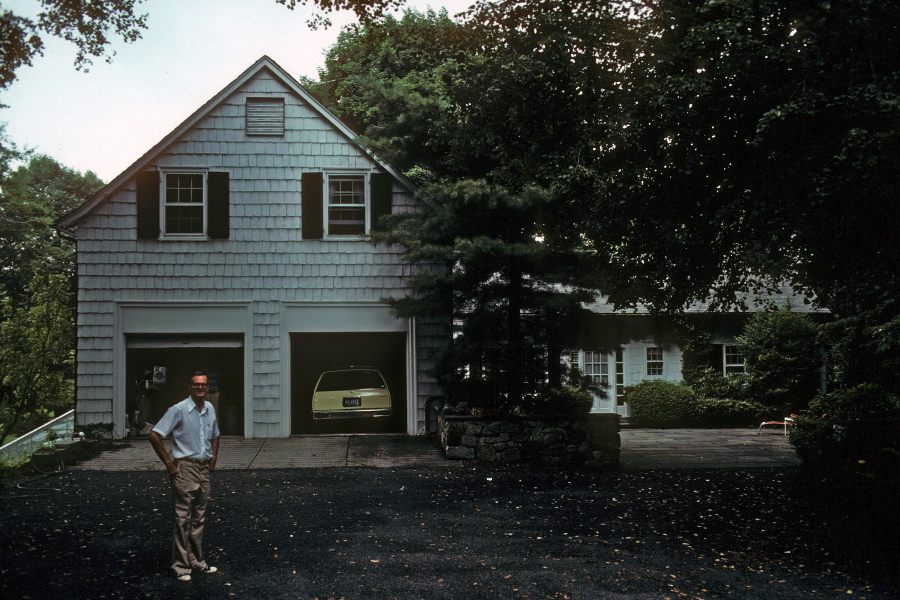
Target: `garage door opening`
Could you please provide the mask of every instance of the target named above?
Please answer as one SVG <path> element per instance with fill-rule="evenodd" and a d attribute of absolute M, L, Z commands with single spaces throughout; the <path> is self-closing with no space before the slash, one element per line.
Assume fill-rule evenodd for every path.
<path fill-rule="evenodd" d="M 407 412 L 407 373 L 406 356 L 407 334 L 402 332 L 384 333 L 303 333 L 291 334 L 292 434 L 329 433 L 348 433 L 405 432 Z M 391 396 L 391 416 L 367 416 L 336 418 L 313 418 L 313 395 L 320 377 L 325 372 L 350 366 L 357 367 L 367 367 L 377 370 L 384 379 Z"/>
<path fill-rule="evenodd" d="M 207 399 L 215 408 L 222 435 L 243 435 L 244 391 L 243 338 L 231 336 L 128 336 L 126 343 L 126 415 L 130 433 L 139 433 L 134 426 L 141 420 L 155 424 L 169 407 L 189 396 L 188 384 L 193 373 L 200 370 L 206 372 L 211 383 Z M 140 411 L 142 415 L 136 418 L 135 411 Z"/>

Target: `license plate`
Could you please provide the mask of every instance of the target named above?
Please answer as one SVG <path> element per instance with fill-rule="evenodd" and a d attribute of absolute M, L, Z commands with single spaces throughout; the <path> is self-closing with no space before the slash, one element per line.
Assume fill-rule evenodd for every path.
<path fill-rule="evenodd" d="M 343 407 L 347 408 L 354 407 L 361 407 L 361 397 L 343 397 Z"/>

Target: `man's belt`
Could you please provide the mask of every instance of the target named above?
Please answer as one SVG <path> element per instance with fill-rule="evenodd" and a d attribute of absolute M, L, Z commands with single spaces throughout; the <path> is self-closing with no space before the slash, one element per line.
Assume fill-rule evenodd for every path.
<path fill-rule="evenodd" d="M 173 460 L 176 462 L 183 461 L 203 465 L 209 464 L 209 459 L 204 459 L 184 458 L 177 458 Z"/>

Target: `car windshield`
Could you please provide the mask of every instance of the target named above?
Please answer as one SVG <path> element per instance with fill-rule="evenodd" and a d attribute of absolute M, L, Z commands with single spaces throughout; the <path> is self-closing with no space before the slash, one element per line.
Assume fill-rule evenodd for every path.
<path fill-rule="evenodd" d="M 348 370 L 346 371 L 337 371 L 325 372 L 321 377 L 316 390 L 322 392 L 329 391 L 361 389 L 384 389 L 386 386 L 379 372 L 375 370 Z"/>

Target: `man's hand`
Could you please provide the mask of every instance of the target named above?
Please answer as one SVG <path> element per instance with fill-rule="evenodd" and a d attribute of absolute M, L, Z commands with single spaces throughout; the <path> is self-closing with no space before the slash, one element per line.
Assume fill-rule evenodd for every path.
<path fill-rule="evenodd" d="M 170 476 L 176 475 L 178 472 L 178 467 L 171 459 L 166 450 L 161 437 L 157 432 L 152 431 L 148 434 L 148 438 L 157 455 L 164 463 Z"/>

